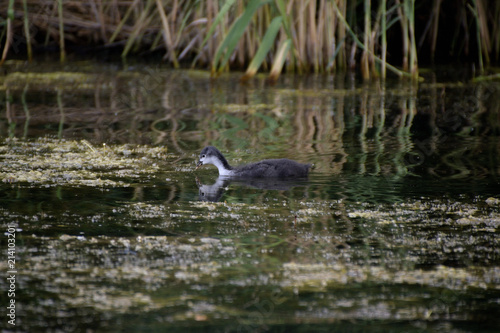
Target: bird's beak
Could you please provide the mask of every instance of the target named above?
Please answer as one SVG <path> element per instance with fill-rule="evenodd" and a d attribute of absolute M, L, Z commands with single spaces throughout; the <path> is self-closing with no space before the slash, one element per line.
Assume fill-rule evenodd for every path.
<path fill-rule="evenodd" d="M 194 170 L 197 170 L 201 165 L 202 167 L 203 163 L 202 161 L 198 161 L 197 166 L 196 164 L 196 169 Z"/>

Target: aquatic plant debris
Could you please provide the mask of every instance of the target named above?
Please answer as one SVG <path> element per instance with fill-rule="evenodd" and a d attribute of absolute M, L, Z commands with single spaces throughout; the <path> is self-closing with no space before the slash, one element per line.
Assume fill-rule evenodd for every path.
<path fill-rule="evenodd" d="M 13 91 L 17 90 L 21 91 L 29 86 L 32 91 L 42 90 L 43 91 L 73 91 L 77 90 L 82 91 L 87 90 L 92 91 L 99 87 L 99 89 L 110 89 L 114 83 L 100 73 L 76 72 L 55 71 L 42 73 L 32 72 L 25 73 L 23 72 L 12 72 L 4 76 L 0 76 L 0 91 L 4 91 L 8 90 Z M 138 72 L 131 72 L 123 71 L 116 74 L 122 79 L 131 79 L 139 77 Z"/>
<path fill-rule="evenodd" d="M 500 271 L 497 263 L 500 254 L 499 209 L 477 199 L 478 204 L 442 199 L 410 199 L 396 204 L 370 204 L 348 200 L 334 201 L 313 197 L 296 205 L 296 223 L 282 198 L 261 203 L 182 201 L 167 202 L 163 200 L 137 201 L 121 197 L 119 201 L 112 201 L 113 208 L 100 208 L 94 203 L 87 213 L 69 206 L 62 214 L 48 205 L 41 211 L 18 213 L 14 207 L 0 207 L 0 221 L 16 221 L 24 242 L 18 246 L 22 257 L 18 265 L 24 284 L 39 291 L 35 302 L 23 299 L 23 308 L 33 316 L 50 316 L 54 320 L 63 316 L 52 311 L 56 306 L 62 314 L 76 308 L 85 310 L 88 315 L 130 316 L 138 312 L 176 324 L 199 320 L 233 322 L 252 315 L 255 311 L 250 302 L 271 301 L 276 311 L 262 322 L 267 325 L 282 319 L 285 312 L 287 322 L 306 320 L 322 322 L 325 318 L 393 320 L 462 320 L 485 305 L 474 300 L 489 297 L 494 301 L 500 293 Z M 124 150 L 123 146 L 92 148 L 88 154 L 105 155 Z M 74 142 L 66 152 L 88 151 L 86 143 Z M 127 147 L 127 158 L 142 158 L 132 147 Z M 0 270 L 7 270 L 6 261 L 0 262 Z M 150 151 L 144 156 L 149 156 L 163 153 Z"/>
<path fill-rule="evenodd" d="M 126 327 L 129 331 L 142 330 L 133 326 L 136 315 L 154 324 L 189 327 L 201 322 L 227 325 L 237 332 L 241 321 L 255 326 L 256 306 L 272 310 L 258 324 L 264 326 L 303 323 L 331 323 L 333 319 L 365 323 L 369 320 L 421 323 L 428 325 L 452 325 L 474 320 L 480 311 L 495 312 L 500 298 L 500 208 L 496 194 L 478 194 L 418 197 L 397 193 L 396 200 L 365 201 L 348 192 L 341 198 L 333 199 L 322 191 L 329 184 L 315 182 L 314 178 L 306 186 L 288 190 L 249 189 L 237 183 L 227 185 L 221 202 L 198 201 L 198 189 L 194 174 L 182 171 L 182 164 L 170 163 L 180 158 L 161 147 L 111 144 L 100 146 L 84 141 L 45 138 L 34 140 L 6 139 L 0 143 L 0 177 L 6 198 L 0 206 L 0 223 L 5 231 L 11 222 L 17 231 L 18 268 L 23 290 L 18 299 L 28 317 L 45 319 L 29 322 L 29 331 L 42 331 L 50 320 L 54 329 L 72 315 L 62 330 L 71 332 L 73 323 L 85 323 L 86 318 L 101 318 L 99 330 Z M 185 170 L 194 170 L 195 154 L 186 161 Z M 7 271 L 7 263 L 0 261 L 0 270 Z M 356 184 L 345 181 L 344 188 L 353 188 Z M 0 287 L 6 289 L 5 278 Z"/>
<path fill-rule="evenodd" d="M 84 140 L 80 141 L 64 140 L 49 138 L 40 138 L 33 141 L 26 141 L 13 138 L 9 138 L 0 143 L 0 180 L 5 183 L 54 186 L 61 185 L 101 187 L 127 187 L 159 171 L 160 167 L 159 163 L 168 157 L 167 149 L 163 147 L 152 147 L 136 145 L 112 145 L 94 146 Z"/>

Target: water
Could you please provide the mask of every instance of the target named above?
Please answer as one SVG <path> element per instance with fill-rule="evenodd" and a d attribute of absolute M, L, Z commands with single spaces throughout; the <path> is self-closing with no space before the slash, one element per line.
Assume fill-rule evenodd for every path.
<path fill-rule="evenodd" d="M 0 126 L 0 214 L 4 233 L 0 245 L 7 252 L 9 233 L 15 233 L 15 297 L 2 292 L 2 307 L 15 299 L 15 328 L 2 318 L 2 329 L 32 331 L 231 331 L 254 332 L 277 331 L 495 331 L 499 325 L 500 299 L 499 84 L 439 82 L 430 73 L 418 87 L 399 81 L 366 85 L 349 76 L 284 77 L 273 87 L 258 78 L 245 85 L 239 84 L 237 74 L 226 75 L 214 81 L 204 72 L 165 69 L 138 65 L 126 67 L 80 63 L 26 67 L 12 62 L 3 77 Z M 218 146 L 234 165 L 266 158 L 285 157 L 315 164 L 307 181 L 219 181 L 215 167 L 194 168 L 199 151 L 207 144 Z M 2 272 L 10 270 L 6 256 L 0 263 Z M 0 288 L 8 291 L 11 285 L 2 278 Z"/>

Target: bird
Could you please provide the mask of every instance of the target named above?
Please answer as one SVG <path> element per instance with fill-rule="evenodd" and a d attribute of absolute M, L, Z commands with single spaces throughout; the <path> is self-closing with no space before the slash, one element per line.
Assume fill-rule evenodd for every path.
<path fill-rule="evenodd" d="M 236 167 L 231 166 L 221 152 L 215 146 L 206 146 L 201 152 L 196 167 L 196 169 L 206 164 L 214 164 L 218 169 L 220 177 L 221 176 L 241 178 L 278 178 L 282 179 L 303 178 L 307 178 L 311 164 L 304 164 L 288 159 L 268 159 Z"/>

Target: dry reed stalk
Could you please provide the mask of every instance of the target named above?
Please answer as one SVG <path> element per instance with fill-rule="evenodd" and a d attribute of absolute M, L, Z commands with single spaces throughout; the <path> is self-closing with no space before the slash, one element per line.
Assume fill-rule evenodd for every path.
<path fill-rule="evenodd" d="M 65 62 L 66 55 L 65 48 L 65 41 L 64 28 L 63 7 L 63 0 L 57 0 L 58 5 L 58 9 L 59 29 L 59 36 L 60 60 L 61 62 Z"/>
<path fill-rule="evenodd" d="M 439 27 L 439 17 L 442 0 L 435 0 L 433 8 L 432 15 L 434 15 L 433 20 L 432 27 L 431 48 L 431 55 L 433 61 L 436 48 L 437 39 Z"/>
<path fill-rule="evenodd" d="M 27 47 L 27 49 L 28 61 L 31 62 L 33 57 L 32 50 L 31 40 L 31 36 L 29 26 L 27 2 L 26 0 L 23 0 L 23 9 L 24 13 L 23 17 L 24 27 L 25 36 Z"/>
<path fill-rule="evenodd" d="M 141 0 L 134 0 L 134 1 L 127 9 L 122 19 L 117 18 L 119 22 L 112 35 L 107 44 L 111 44 L 118 36 L 122 30 L 129 18 L 133 11 Z"/>
<path fill-rule="evenodd" d="M 292 44 L 294 40 L 295 35 L 293 26 L 294 26 L 292 19 L 293 7 L 294 1 L 290 1 L 286 4 L 282 1 L 278 0 L 280 12 L 283 18 L 283 34 L 280 42 L 280 46 L 284 42 L 286 38 L 290 39 Z M 287 60 L 287 66 L 286 68 L 287 72 L 293 73 L 297 70 L 296 67 L 296 54 L 294 49 L 293 51 L 288 53 Z"/>
<path fill-rule="evenodd" d="M 92 10 L 94 13 L 96 22 L 99 22 L 100 27 L 100 31 L 102 40 L 106 43 L 107 42 L 106 29 L 106 23 L 104 17 L 102 1 L 98 0 L 98 4 L 96 4 L 95 0 L 90 0 L 89 2 Z"/>
<path fill-rule="evenodd" d="M 153 0 L 148 0 L 145 7 L 142 11 L 139 17 L 135 22 L 135 24 L 129 37 L 122 53 L 122 57 L 125 58 L 128 54 L 136 41 L 137 41 L 142 29 L 146 24 L 148 20 L 148 15 L 153 4 Z"/>
<path fill-rule="evenodd" d="M 408 24 L 404 11 L 400 2 L 400 0 L 395 0 L 397 8 L 397 12 L 399 17 L 399 21 L 401 25 L 402 35 L 402 44 L 403 42 L 402 51 L 403 56 L 402 63 L 402 67 L 404 71 L 408 70 L 409 47 L 408 34 Z"/>
<path fill-rule="evenodd" d="M 56 6 L 49 6 L 51 7 L 47 8 L 45 19 L 43 20 L 42 27 L 44 23 L 46 26 L 46 33 L 45 37 L 44 46 L 48 46 L 48 45 L 50 41 L 51 35 L 54 40 L 57 40 L 57 35 L 52 27 L 52 25 L 50 22 L 55 16 L 55 14 L 57 10 Z"/>
<path fill-rule="evenodd" d="M 409 21 L 408 24 L 409 29 L 410 51 L 410 71 L 413 79 L 418 79 L 418 68 L 417 51 L 415 33 L 415 20 L 414 16 L 415 6 L 415 0 L 405 0 L 406 3 L 405 8 L 407 11 L 407 16 Z"/>
<path fill-rule="evenodd" d="M 191 67 L 194 68 L 195 63 L 198 61 L 203 64 L 207 64 L 208 62 L 206 55 L 211 53 L 213 43 L 211 38 L 208 38 L 207 32 L 209 27 L 212 25 L 213 21 L 211 6 L 212 0 L 206 2 L 206 6 L 198 6 L 197 10 L 195 10 L 195 21 L 205 20 L 205 24 L 200 24 L 197 29 L 198 33 L 194 34 L 197 37 L 192 39 L 197 41 L 193 48 L 195 55 L 191 64 Z M 202 45 L 203 41 L 203 36 L 207 36 L 207 41 L 206 45 Z M 206 51 L 202 52 L 204 48 Z"/>
<path fill-rule="evenodd" d="M 268 78 L 269 82 L 274 83 L 277 79 L 282 70 L 285 61 L 292 42 L 291 39 L 288 39 L 282 43 L 278 49 L 277 53 L 276 55 Z"/>
<path fill-rule="evenodd" d="M 325 5 L 323 0 L 320 0 L 317 4 L 318 15 L 317 24 L 315 28 L 315 33 L 317 37 L 318 43 L 316 47 L 318 68 L 318 72 L 323 72 L 325 68 L 324 58 L 325 46 L 324 34 L 326 22 L 325 17 Z"/>
<path fill-rule="evenodd" d="M 211 13 L 206 15 L 210 15 L 210 19 L 207 23 L 207 27 L 212 27 L 213 17 L 215 17 L 219 10 L 218 1 L 213 0 L 209 0 L 211 1 L 207 4 L 207 12 Z M 215 52 L 214 39 L 210 36 L 206 36 L 211 38 L 208 39 L 208 46 L 207 63 L 211 61 L 208 59 L 213 59 Z"/>
<path fill-rule="evenodd" d="M 306 41 L 306 34 L 307 18 L 305 17 L 307 1 L 297 1 L 297 6 L 295 7 L 296 11 L 294 16 L 298 18 L 298 25 L 297 42 L 294 48 L 297 52 L 298 56 L 297 59 L 299 63 L 298 66 L 299 72 L 302 72 L 305 68 L 304 61 L 306 57 L 307 48 Z"/>
<path fill-rule="evenodd" d="M 271 12 L 271 8 L 268 4 L 263 8 L 265 9 L 263 14 L 264 16 L 263 22 L 265 22 L 265 25 L 260 25 L 261 31 L 259 31 L 259 36 L 265 36 L 265 34 L 271 25 L 272 20 L 273 20 Z M 267 71 L 269 70 L 269 66 L 268 62 L 265 58 L 262 64 L 263 70 Z M 271 53 L 268 58 L 269 62 L 269 63 L 273 63 L 273 56 Z M 259 43 L 255 43 L 255 47 L 257 48 Z M 254 49 L 254 54 L 255 56 L 256 52 Z"/>
<path fill-rule="evenodd" d="M 7 20 L 6 24 L 7 26 L 5 40 L 4 48 L 2 53 L 2 57 L 0 60 L 0 65 L 2 65 L 6 59 L 7 58 L 7 54 L 11 44 L 13 36 L 12 26 L 12 22 L 14 19 L 14 0 L 9 0 L 9 2 L 7 10 Z"/>
<path fill-rule="evenodd" d="M 370 0 L 364 0 L 364 44 L 363 42 L 364 47 L 361 59 L 361 69 L 362 77 L 366 80 L 370 78 L 369 57 L 369 52 L 373 51 L 371 48 L 370 38 L 371 34 L 371 4 Z"/>
<path fill-rule="evenodd" d="M 386 79 L 386 74 L 387 40 L 386 36 L 387 28 L 387 7 L 386 0 L 381 0 L 380 6 L 381 8 L 381 61 L 382 59 L 381 66 L 381 75 L 382 79 Z"/>
<path fill-rule="evenodd" d="M 324 28 L 322 32 L 323 41 L 324 45 L 324 51 L 323 66 L 328 73 L 334 68 L 335 40 L 335 23 L 333 19 L 334 15 L 332 15 L 332 7 L 330 3 L 323 0 L 321 6 L 323 10 L 322 20 Z"/>
<path fill-rule="evenodd" d="M 352 44 L 351 53 L 351 57 L 353 60 L 357 45 L 363 49 L 366 49 L 365 45 L 360 41 L 359 40 L 355 34 L 351 29 L 345 20 L 341 15 L 338 9 L 338 7 L 335 7 L 339 20 L 341 20 L 345 25 L 347 30 L 350 34 L 355 43 Z M 412 76 L 406 72 L 399 70 L 393 66 L 387 63 L 386 65 L 388 69 L 395 73 L 397 75 L 401 77 L 404 76 Z M 373 54 L 372 55 L 375 61 L 380 62 L 381 62 L 381 59 Z"/>
<path fill-rule="evenodd" d="M 342 58 L 341 54 L 344 47 L 344 38 L 341 38 L 340 29 L 339 27 L 341 23 L 337 19 L 335 15 L 335 11 L 331 1 L 326 2 L 328 10 L 327 19 L 328 24 L 326 25 L 327 33 L 325 42 L 328 52 L 328 59 L 327 67 L 331 61 L 333 66 L 332 69 L 341 68 L 342 64 L 341 65 Z"/>
<path fill-rule="evenodd" d="M 175 43 L 172 38 L 171 29 L 168 20 L 167 16 L 165 13 L 161 0 L 156 0 L 156 7 L 160 15 L 163 27 L 163 34 L 165 45 L 168 51 L 168 52 L 165 56 L 169 55 L 169 59 L 173 64 L 175 69 L 180 67 L 177 59 L 176 54 L 175 47 L 176 47 Z M 176 18 L 174 16 L 173 20 Z"/>
<path fill-rule="evenodd" d="M 290 45 L 293 41 L 292 26 L 292 19 L 291 15 L 293 8 L 293 1 L 288 1 L 286 6 L 283 0 L 278 0 L 276 1 L 279 12 L 283 20 L 283 25 L 281 31 L 281 35 L 280 40 L 278 45 L 283 45 L 286 39 L 290 40 Z M 296 60 L 294 52 L 287 52 L 286 60 L 287 64 L 286 68 L 287 72 L 294 73 L 296 69 Z"/>
<path fill-rule="evenodd" d="M 198 48 L 198 55 L 193 62 L 192 66 L 196 65 L 196 60 L 206 58 L 204 63 L 213 62 L 217 51 L 216 45 L 220 45 L 225 34 L 225 30 L 224 27 L 228 25 L 228 17 L 227 13 L 232 4 L 236 0 L 228 0 L 220 9 L 218 6 L 218 1 L 214 0 L 207 1 L 207 13 L 210 12 L 210 25 L 207 24 L 207 29 L 203 40 Z M 204 51 L 206 42 L 208 45 L 208 52 Z"/>
<path fill-rule="evenodd" d="M 248 7 L 252 0 L 211 0 L 204 1 L 182 0 L 92 0 L 88 1 L 72 0 L 10 0 L 0 3 L 0 12 L 7 13 L 7 20 L 1 32 L 4 43 L 2 59 L 6 60 L 8 49 L 12 47 L 12 36 L 25 36 L 29 59 L 31 45 L 41 41 L 44 33 L 46 46 L 51 41 L 57 42 L 61 50 L 61 59 L 65 58 L 65 42 L 103 43 L 107 45 L 124 45 L 123 57 L 134 50 L 148 45 L 152 51 L 161 46 L 167 50 L 168 61 L 178 66 L 179 60 L 190 55 L 203 64 L 209 63 L 216 55 L 216 46 L 221 45 L 231 26 Z M 283 20 L 275 41 L 262 62 L 264 68 L 269 69 L 275 59 L 278 49 L 286 40 L 291 39 L 290 52 L 286 54 L 287 71 L 300 73 L 310 69 L 316 72 L 346 67 L 348 58 L 346 47 L 351 51 L 350 65 L 359 64 L 364 78 L 377 76 L 375 62 L 380 63 L 382 76 L 385 77 L 388 47 L 386 33 L 392 23 L 399 20 L 403 44 L 402 61 L 404 69 L 418 77 L 418 69 L 415 24 L 415 0 L 381 0 L 375 13 L 372 0 L 364 0 L 361 7 L 366 11 L 363 20 L 357 20 L 355 16 L 361 12 L 357 6 L 360 1 L 335 0 L 276 0 L 260 3 L 260 7 L 253 16 L 229 58 L 228 65 L 243 66 L 255 57 L 273 18 L 281 16 Z M 470 26 L 467 22 L 471 17 L 475 18 L 478 61 L 488 64 L 491 56 L 500 54 L 500 2 L 489 2 L 485 0 L 472 0 L 468 9 L 465 3 L 461 8 L 463 30 Z M 432 57 L 435 53 L 442 0 L 434 0 L 432 6 L 434 13 L 428 24 L 430 31 L 428 38 Z M 396 11 L 397 17 L 389 22 L 388 12 Z M 363 42 L 359 41 L 360 34 L 354 34 L 361 28 L 364 32 Z M 362 49 L 361 61 L 355 54 L 358 47 Z"/>
<path fill-rule="evenodd" d="M 309 1 L 308 6 L 308 13 L 309 35 L 308 39 L 307 48 L 310 52 L 307 52 L 309 56 L 305 63 L 312 64 L 314 73 L 319 73 L 319 56 L 318 47 L 320 47 L 320 42 L 318 38 L 316 29 L 317 25 L 316 18 L 316 1 Z"/>
<path fill-rule="evenodd" d="M 249 34 L 250 29 L 246 29 L 242 37 L 238 42 L 238 46 L 237 46 L 234 54 L 231 60 L 231 62 L 237 63 L 238 67 L 243 67 L 245 62 L 245 55 L 246 57 L 245 51 L 250 51 L 251 38 Z M 240 17 L 244 12 L 244 7 L 243 0 L 239 0 L 237 6 L 236 17 Z M 252 20 L 255 22 L 255 16 Z"/>
<path fill-rule="evenodd" d="M 212 17 L 212 11 L 210 10 L 211 2 L 213 1 L 205 1 L 205 5 L 197 6 L 193 11 L 193 21 L 188 25 L 188 29 L 192 29 L 194 30 L 196 25 L 196 33 L 190 33 L 190 36 L 193 36 L 187 47 L 190 47 L 195 55 L 192 61 L 191 67 L 195 67 L 196 61 L 205 64 L 208 62 L 205 56 L 210 51 L 211 40 L 207 39 L 207 43 L 202 46 L 203 40 L 202 36 L 207 34 L 208 27 L 211 26 L 213 18 Z M 179 59 L 183 59 L 186 55 L 183 50 L 179 56 Z M 207 52 L 202 52 L 203 49 L 208 50 Z"/>
<path fill-rule="evenodd" d="M 380 53 L 380 60 L 375 59 L 373 55 L 371 56 L 372 66 L 372 71 L 374 78 L 380 77 L 385 80 L 387 73 L 387 31 L 392 23 L 390 21 L 388 26 L 388 17 L 395 8 L 396 7 L 392 7 L 387 10 L 387 0 L 381 0 L 378 7 L 376 21 L 373 29 L 372 36 L 372 43 L 374 48 L 377 47 Z M 380 67 L 375 66 L 377 61 Z M 380 40 L 378 43 L 378 38 Z"/>
<path fill-rule="evenodd" d="M 469 8 L 472 12 L 475 19 L 476 25 L 476 33 L 478 52 L 478 56 L 480 71 L 483 72 L 484 68 L 483 59 L 488 65 L 489 61 L 490 43 L 490 39 L 487 24 L 487 20 L 485 12 L 484 6 L 481 0 L 472 0 L 473 6 L 469 6 Z"/>
<path fill-rule="evenodd" d="M 343 22 L 339 21 L 338 26 L 339 26 L 338 31 L 337 39 L 338 43 L 342 43 L 339 47 L 337 56 L 338 58 L 336 62 L 339 68 L 344 69 L 347 67 L 346 54 L 346 50 L 344 41 L 346 37 L 346 27 Z M 340 1 L 339 7 L 334 3 L 336 2 L 332 2 L 332 7 L 338 7 L 341 16 L 346 18 L 346 14 L 347 2 L 338 0 Z M 339 18 L 335 14 L 334 17 Z"/>

